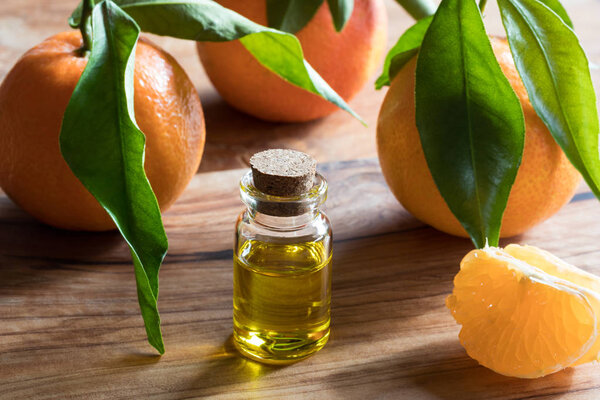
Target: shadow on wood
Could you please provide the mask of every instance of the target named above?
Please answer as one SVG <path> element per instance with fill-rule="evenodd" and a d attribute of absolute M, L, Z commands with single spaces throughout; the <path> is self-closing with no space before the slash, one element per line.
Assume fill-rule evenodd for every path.
<path fill-rule="evenodd" d="M 0 198 L 0 218 L 2 225 L 0 232 L 0 298 L 15 295 L 17 289 L 20 295 L 27 291 L 33 297 L 56 280 L 69 282 L 84 273 L 109 271 L 112 265 L 127 265 L 131 262 L 127 247 L 118 232 L 103 232 L 99 233 L 77 232 L 57 229 L 43 224 L 34 219 L 5 198 Z"/>
<path fill-rule="evenodd" d="M 370 385 L 373 398 L 393 393 L 411 393 L 405 398 L 434 398 L 448 400 L 466 400 L 528 398 L 529 394 L 542 397 L 568 392 L 574 369 L 567 369 L 551 375 L 533 380 L 514 378 L 503 376 L 481 366 L 467 355 L 456 339 L 452 341 L 441 341 L 424 346 L 418 345 L 405 349 L 391 356 L 381 358 L 376 362 L 364 364 L 357 368 L 351 367 L 338 371 L 330 378 L 333 382 L 339 380 L 354 382 L 341 385 L 338 390 L 342 395 L 352 391 L 352 385 L 356 390 L 365 385 Z"/>
<path fill-rule="evenodd" d="M 320 120 L 306 123 L 287 124 L 260 120 L 237 110 L 230 106 L 218 95 L 214 94 L 202 98 L 202 103 L 205 116 L 207 139 L 205 151 L 200 168 L 202 172 L 236 168 L 244 168 L 248 166 L 250 157 L 255 153 L 270 148 L 288 148 L 315 153 L 314 149 L 317 149 L 315 137 L 322 123 Z"/>
<path fill-rule="evenodd" d="M 117 231 L 99 232 L 89 232 L 62 230 L 44 224 L 36 220 L 5 197 L 1 196 L 0 201 L 0 221 L 2 221 L 2 229 L 0 229 L 0 255 L 31 260 L 66 263 L 72 261 L 93 263 L 101 259 L 105 261 L 115 257 L 115 253 L 128 257 L 127 247 Z"/>

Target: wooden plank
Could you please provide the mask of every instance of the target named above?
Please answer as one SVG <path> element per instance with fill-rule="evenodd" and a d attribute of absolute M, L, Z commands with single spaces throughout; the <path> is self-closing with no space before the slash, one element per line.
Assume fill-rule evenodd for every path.
<path fill-rule="evenodd" d="M 261 149 L 277 147 L 289 147 L 310 153 L 320 162 L 344 160 L 377 156 L 374 138 L 377 118 L 386 90 L 375 91 L 373 84 L 375 75 L 350 104 L 368 122 L 366 128 L 344 112 L 337 112 L 330 116 L 313 122 L 300 124 L 281 124 L 264 122 L 236 111 L 224 103 L 212 86 L 202 69 L 192 42 L 163 37 L 151 36 L 152 40 L 171 53 L 184 68 L 198 89 L 205 112 L 207 131 L 207 140 L 205 154 L 199 170 L 211 171 L 245 167 L 250 156 Z M 23 53 L 47 37 L 64 30 L 68 30 L 67 19 L 79 0 L 55 0 L 42 2 L 34 0 L 1 0 L 0 5 L 0 81 Z M 600 66 L 600 42 L 597 31 L 600 12 L 600 0 L 569 0 L 564 2 L 591 62 Z M 394 0 L 385 0 L 389 17 L 388 47 L 392 46 L 403 31 L 414 22 L 398 5 Z M 486 24 L 489 33 L 504 36 L 496 4 L 489 1 L 486 10 Z M 591 74 L 596 86 L 600 89 L 600 69 L 594 69 Z"/>
<path fill-rule="evenodd" d="M 213 396 L 220 399 L 313 398 L 369 399 L 374 398 L 446 399 L 571 398 L 599 398 L 598 366 L 585 365 L 536 380 L 506 378 L 481 367 L 466 355 L 457 338 L 459 328 L 443 305 L 462 256 L 473 247 L 468 240 L 444 235 L 418 222 L 398 204 L 388 190 L 375 159 L 324 164 L 321 169 L 332 185 L 327 209 L 334 227 L 333 325 L 331 342 L 313 357 L 293 365 L 276 368 L 255 363 L 238 356 L 231 343 L 232 320 L 232 239 L 234 222 L 241 208 L 236 185 L 244 170 L 198 174 L 180 200 L 164 215 L 171 248 L 161 272 L 160 306 L 167 352 L 158 358 L 146 342 L 136 298 L 133 271 L 125 245 L 116 233 L 95 234 L 60 231 L 39 224 L 5 198 L 0 196 L 0 399 L 126 398 L 168 399 Z M 572 202 L 551 219 L 523 236 L 504 241 L 535 244 L 589 271 L 600 274 L 598 239 L 600 232 L 600 207 L 584 186 Z"/>

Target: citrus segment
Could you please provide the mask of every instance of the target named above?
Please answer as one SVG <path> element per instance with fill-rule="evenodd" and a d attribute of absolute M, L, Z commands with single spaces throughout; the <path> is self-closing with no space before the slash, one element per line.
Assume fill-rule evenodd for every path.
<path fill-rule="evenodd" d="M 547 273 L 497 248 L 487 248 L 472 251 L 462 260 L 460 272 L 455 276 L 453 293 L 447 298 L 446 303 L 456 321 L 463 326 L 458 337 L 469 355 L 483 365 L 503 375 L 527 378 L 540 377 L 568 367 L 584 356 L 590 349 L 596 340 L 597 325 L 596 314 L 587 296 L 576 285 Z"/>
<path fill-rule="evenodd" d="M 548 252 L 533 246 L 510 244 L 504 249 L 507 253 L 516 258 L 535 266 L 548 274 L 568 281 L 578 286 L 577 290 L 583 291 L 593 308 L 598 319 L 600 320 L 600 278 L 568 263 Z M 594 344 L 586 354 L 578 360 L 575 364 L 576 365 L 598 360 L 600 352 L 600 340 L 596 340 Z M 599 323 L 597 336 L 600 338 L 600 323 Z"/>
<path fill-rule="evenodd" d="M 505 252 L 516 258 L 524 261 L 553 276 L 570 281 L 575 284 L 591 290 L 600 293 L 600 279 L 599 277 L 574 266 L 546 251 L 533 246 L 523 245 L 511 244 L 504 248 Z"/>

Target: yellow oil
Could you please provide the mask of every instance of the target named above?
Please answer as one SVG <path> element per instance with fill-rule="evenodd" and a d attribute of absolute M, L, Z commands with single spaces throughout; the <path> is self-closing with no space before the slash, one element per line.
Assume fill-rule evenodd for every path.
<path fill-rule="evenodd" d="M 278 364 L 296 361 L 307 357 L 322 348 L 328 340 L 330 320 L 331 276 L 331 253 L 328 246 L 322 242 L 309 242 L 290 244 L 267 243 L 248 239 L 234 255 L 234 342 L 237 348 L 248 357 L 267 363 Z"/>

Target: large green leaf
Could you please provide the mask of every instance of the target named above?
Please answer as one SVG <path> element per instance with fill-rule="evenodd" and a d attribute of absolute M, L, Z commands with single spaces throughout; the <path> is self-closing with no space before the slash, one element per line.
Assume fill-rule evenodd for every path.
<path fill-rule="evenodd" d="M 320 96 L 348 112 L 362 122 L 362 120 L 346 103 L 319 75 L 304 58 L 301 46 L 297 38 L 291 34 L 261 26 L 226 8 L 210 0 L 117 0 L 116 3 L 136 21 L 143 31 L 184 39 L 200 41 L 227 41 L 239 39 L 249 52 L 264 66 L 290 83 Z M 70 19 L 71 25 L 77 25 L 81 8 L 77 7 Z"/>
<path fill-rule="evenodd" d="M 354 6 L 354 0 L 328 0 L 328 3 L 335 27 L 338 32 L 342 31 L 347 22 L 352 14 Z"/>
<path fill-rule="evenodd" d="M 468 233 L 477 247 L 482 247 L 488 243 L 494 246 L 498 244 L 502 216 L 520 164 L 524 142 L 524 120 L 519 101 L 497 62 L 486 34 L 480 12 L 474 0 L 443 0 L 423 40 L 416 66 L 416 121 L 427 163 L 437 186 L 446 203 Z"/>
<path fill-rule="evenodd" d="M 158 204 L 144 171 L 144 159 L 145 137 L 135 123 L 133 103 L 133 76 L 135 48 L 140 30 L 133 20 L 109 0 L 105 0 L 92 10 L 92 47 L 86 67 L 73 93 L 64 115 L 60 136 L 60 147 L 64 158 L 75 175 L 106 210 L 112 218 L 130 247 L 134 263 L 139 302 L 149 341 L 162 355 L 164 351 L 157 306 L 158 290 L 158 272 L 168 246 Z"/>
<path fill-rule="evenodd" d="M 301 30 L 313 17 L 318 9 L 322 4 L 324 0 L 266 0 L 268 25 L 273 28 L 290 33 L 295 33 Z"/>
<path fill-rule="evenodd" d="M 596 196 L 600 198 L 600 164 L 598 148 L 599 125 L 595 94 L 590 74 L 588 61 L 576 35 L 558 16 L 543 4 L 536 0 L 498 0 L 501 13 L 515 63 L 534 108 L 573 165 L 579 170 Z"/>
<path fill-rule="evenodd" d="M 571 28 L 573 28 L 573 24 L 567 12 L 559 0 L 537 0 L 544 4 L 558 15 L 563 21 L 566 24 Z"/>
<path fill-rule="evenodd" d="M 397 42 L 388 53 L 384 62 L 383 72 L 378 78 L 375 83 L 375 87 L 379 90 L 384 86 L 389 86 L 394 77 L 409 60 L 417 54 L 426 33 L 433 19 L 433 15 L 420 20 L 404 32 Z"/>

